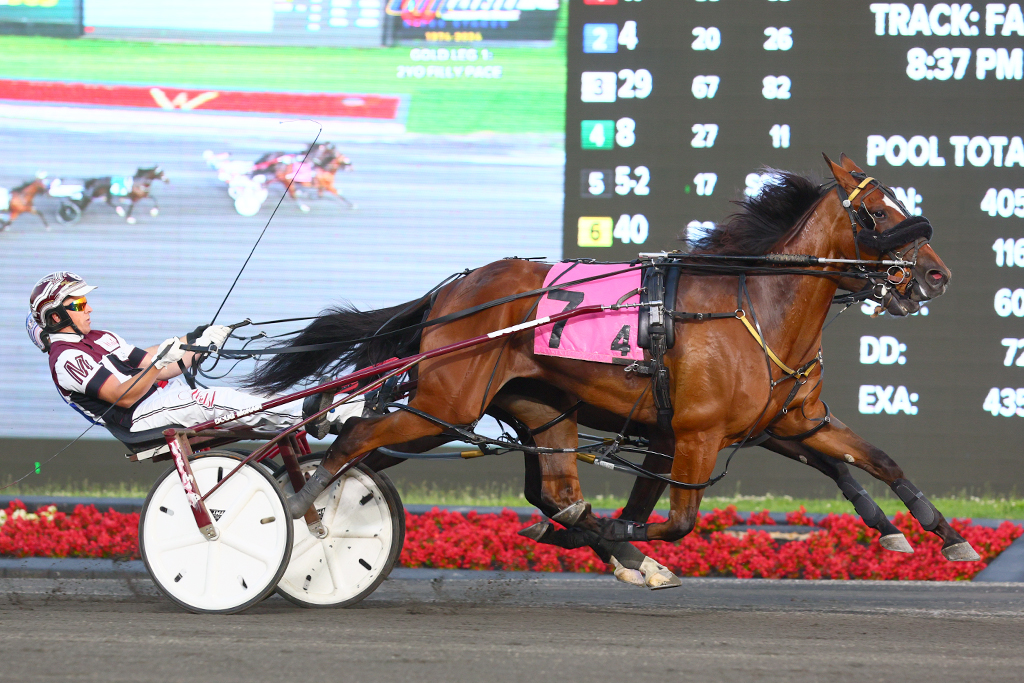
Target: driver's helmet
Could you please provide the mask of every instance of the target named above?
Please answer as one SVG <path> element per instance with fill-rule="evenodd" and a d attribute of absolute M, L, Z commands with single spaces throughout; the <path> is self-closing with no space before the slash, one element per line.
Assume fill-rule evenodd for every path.
<path fill-rule="evenodd" d="M 25 324 L 27 333 L 31 341 L 44 353 L 48 351 L 48 342 L 46 334 L 35 320 L 33 315 L 30 311 L 26 317 Z"/>
<path fill-rule="evenodd" d="M 96 288 L 87 284 L 83 279 L 73 273 L 65 271 L 59 271 L 45 276 L 36 283 L 30 295 L 30 303 L 31 315 L 38 325 L 46 332 L 55 332 L 71 324 L 69 316 L 63 306 L 63 301 L 68 297 L 75 297 L 82 296 Z M 54 322 L 50 316 L 50 312 L 58 314 L 60 321 Z"/>

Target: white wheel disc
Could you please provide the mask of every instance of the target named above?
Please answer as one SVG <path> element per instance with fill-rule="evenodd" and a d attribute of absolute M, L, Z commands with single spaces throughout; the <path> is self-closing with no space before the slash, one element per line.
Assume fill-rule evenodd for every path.
<path fill-rule="evenodd" d="M 326 489 L 315 501 L 315 507 L 327 531 L 327 536 L 321 539 L 311 534 L 304 519 L 295 520 L 294 535 L 295 542 L 290 562 L 278 586 L 278 590 L 283 596 L 300 605 L 312 607 L 343 606 L 355 603 L 372 593 L 390 571 L 397 559 L 404 537 L 404 513 L 396 492 L 376 480 L 373 475 L 357 467 Z M 280 473 L 278 477 L 287 493 L 293 492 L 286 473 Z M 308 460 L 302 464 L 304 471 L 312 471 L 319 462 Z M 399 523 L 397 515 L 403 516 Z"/>
<path fill-rule="evenodd" d="M 199 531 L 177 474 L 173 468 L 157 481 L 146 500 L 140 520 L 140 549 L 147 568 L 155 583 L 171 599 L 192 612 L 225 613 L 240 611 L 262 600 L 276 585 L 289 559 L 292 541 L 291 525 L 280 489 L 263 467 L 244 466 L 205 501 L 219 535 L 215 540 L 207 540 Z M 240 463 L 237 457 L 209 454 L 190 462 L 199 492 L 207 492 Z"/>

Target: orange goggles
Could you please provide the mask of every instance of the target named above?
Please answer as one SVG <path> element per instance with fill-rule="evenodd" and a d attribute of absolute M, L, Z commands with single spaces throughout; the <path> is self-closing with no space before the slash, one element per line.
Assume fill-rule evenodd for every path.
<path fill-rule="evenodd" d="M 88 304 L 86 297 L 79 297 L 63 305 L 68 310 L 79 312 L 83 312 Z"/>

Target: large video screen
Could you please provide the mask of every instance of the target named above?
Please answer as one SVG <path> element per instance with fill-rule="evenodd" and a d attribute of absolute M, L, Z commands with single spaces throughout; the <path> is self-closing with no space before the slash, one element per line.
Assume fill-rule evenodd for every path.
<path fill-rule="evenodd" d="M 873 305 L 858 306 L 839 318 L 825 333 L 825 398 L 838 417 L 913 471 L 941 472 L 944 480 L 968 486 L 1005 477 L 1019 482 L 1021 438 L 1024 434 L 1024 331 L 1024 289 L 1019 273 L 1024 264 L 1024 126 L 1020 114 L 1024 100 L 1024 17 L 1019 3 L 982 4 L 767 1 L 582 0 L 573 4 L 569 33 L 564 254 L 605 260 L 634 258 L 638 252 L 685 248 L 682 242 L 732 213 L 732 201 L 757 194 L 771 178 L 765 167 L 813 173 L 824 179 L 823 151 L 836 161 L 844 151 L 870 175 L 891 186 L 909 209 L 929 217 L 935 229 L 932 245 L 954 273 L 947 293 L 910 318 L 872 317 Z"/>
<path fill-rule="evenodd" d="M 949 482 L 1016 482 L 1024 413 L 1024 286 L 1017 274 L 1024 265 L 1024 134 L 1019 113 L 1024 103 L 1024 14 L 1019 3 L 895 3 L 768 0 L 231 0 L 216 4 L 82 0 L 82 39 L 4 37 L 0 77 L 0 185 L 11 190 L 45 172 L 50 190 L 34 199 L 41 216 L 22 214 L 0 236 L 1 437 L 68 436 L 85 424 L 56 397 L 43 356 L 26 341 L 22 325 L 31 283 L 50 270 L 71 269 L 101 287 L 91 297 L 96 324 L 145 346 L 210 320 L 285 188 L 253 167 L 266 153 L 299 153 L 315 140 L 332 143 L 348 160 L 334 178 L 339 197 L 305 188 L 297 198 L 286 197 L 221 316 L 227 322 L 311 315 L 340 300 L 377 308 L 414 298 L 451 273 L 506 256 L 630 260 L 638 253 L 676 249 L 735 210 L 730 202 L 759 193 L 774 168 L 824 176 L 823 151 L 835 160 L 844 152 L 935 225 L 932 245 L 954 273 L 948 293 L 906 320 L 873 315 L 873 305 L 854 306 L 825 332 L 825 398 L 837 416 L 913 471 L 941 471 Z M 126 220 L 127 198 L 97 199 L 74 215 L 74 187 L 91 178 L 124 178 L 156 165 L 167 174 Z"/>
<path fill-rule="evenodd" d="M 431 36 L 430 44 L 383 45 L 384 0 L 311 3 L 223 2 L 199 17 L 196 3 L 85 1 L 86 39 L 0 37 L 0 118 L 0 180 L 13 220 L 0 236 L 0 437 L 72 437 L 88 425 L 62 402 L 52 383 L 45 356 L 30 344 L 24 329 L 29 293 L 36 280 L 52 270 L 71 270 L 100 288 L 89 295 L 94 327 L 113 331 L 143 348 L 210 321 L 264 227 L 270 226 L 217 322 L 311 316 L 330 305 L 348 301 L 362 307 L 390 306 L 418 297 L 450 274 L 513 255 L 560 258 L 563 199 L 566 5 L 556 2 L 503 17 L 506 28 L 541 10 L 551 19 L 545 41 L 493 36 L 480 45 L 458 32 Z M 344 159 L 331 180 L 338 195 L 306 184 L 276 207 L 289 179 L 253 168 L 264 155 L 300 154 L 314 142 L 331 144 Z M 328 47 L 305 37 L 314 4 L 321 8 L 321 35 L 328 34 L 329 15 L 376 31 L 373 47 Z M 222 38 L 239 28 L 252 35 L 260 27 L 279 31 L 303 11 L 303 30 L 290 32 L 290 44 L 242 45 Z M 39 175 L 47 188 L 33 197 L 34 213 L 13 214 L 15 189 Z M 129 215 L 128 189 L 144 182 L 139 170 L 156 168 L 164 173 Z M 114 195 L 83 202 L 85 188 L 106 177 Z M 101 24 L 129 36 L 100 38 Z M 244 363 L 220 381 L 230 383 L 248 369 Z M 272 336 L 303 325 L 263 327 Z M 146 31 L 175 31 L 175 40 L 146 35 Z M 421 17 L 406 13 L 409 30 L 419 30 Z M 109 438 L 102 429 L 93 429 L 89 438 Z M 239 19 L 244 4 L 254 11 Z"/>

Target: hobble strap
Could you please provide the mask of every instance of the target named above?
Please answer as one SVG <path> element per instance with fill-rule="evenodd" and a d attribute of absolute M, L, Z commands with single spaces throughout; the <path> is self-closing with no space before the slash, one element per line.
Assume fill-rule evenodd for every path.
<path fill-rule="evenodd" d="M 647 528 L 647 524 L 633 521 L 615 518 L 599 518 L 600 534 L 604 539 L 615 542 L 648 541 Z"/>
<path fill-rule="evenodd" d="M 928 219 L 922 216 L 911 216 L 898 224 L 893 228 L 882 233 L 871 230 L 860 230 L 857 234 L 856 241 L 861 248 L 869 249 L 878 253 L 887 253 L 921 238 L 929 241 L 933 234 L 933 229 Z"/>

